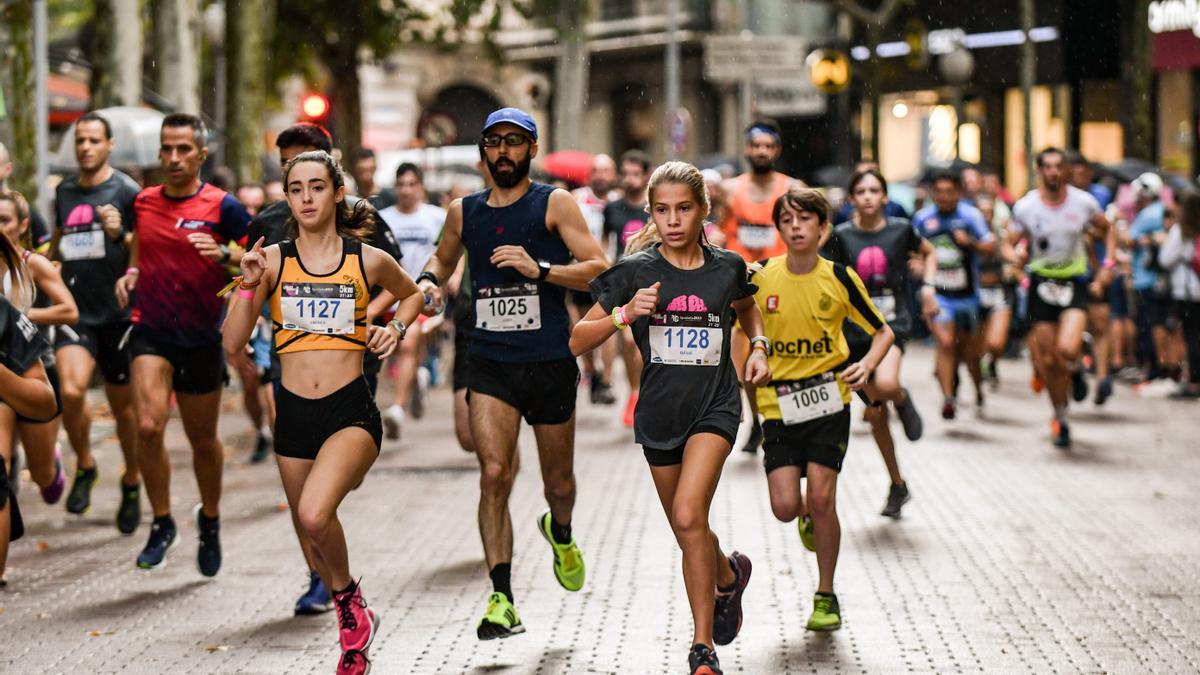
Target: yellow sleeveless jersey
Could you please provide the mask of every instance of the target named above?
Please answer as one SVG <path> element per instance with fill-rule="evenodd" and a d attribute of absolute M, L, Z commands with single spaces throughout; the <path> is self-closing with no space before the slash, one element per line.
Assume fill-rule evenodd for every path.
<path fill-rule="evenodd" d="M 756 389 L 759 412 L 766 419 L 781 420 L 776 385 L 807 380 L 844 367 L 851 353 L 842 330 L 843 320 L 850 319 L 872 335 L 885 323 L 883 317 L 872 304 L 861 280 L 854 270 L 820 257 L 816 266 L 809 274 L 798 275 L 788 271 L 785 255 L 768 259 L 751 278 L 758 288 L 755 298 L 764 318 L 765 334 L 771 342 L 772 351 L 769 360 L 773 384 Z M 850 402 L 850 389 L 838 380 L 843 405 Z"/>
<path fill-rule="evenodd" d="M 365 350 L 367 337 L 366 311 L 369 299 L 365 268 L 362 258 L 362 243 L 356 240 L 342 239 L 342 263 L 330 274 L 318 275 L 306 270 L 293 241 L 285 240 L 279 244 L 281 255 L 280 270 L 268 301 L 274 329 L 273 339 L 277 354 L 314 350 Z"/>

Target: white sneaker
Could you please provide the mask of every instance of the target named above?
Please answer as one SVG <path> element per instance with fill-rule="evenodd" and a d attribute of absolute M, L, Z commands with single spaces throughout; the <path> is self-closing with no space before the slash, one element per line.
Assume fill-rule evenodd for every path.
<path fill-rule="evenodd" d="M 402 426 L 405 416 L 403 410 L 399 405 L 393 404 L 384 412 L 382 421 L 384 426 L 385 438 L 391 440 L 399 440 Z"/>

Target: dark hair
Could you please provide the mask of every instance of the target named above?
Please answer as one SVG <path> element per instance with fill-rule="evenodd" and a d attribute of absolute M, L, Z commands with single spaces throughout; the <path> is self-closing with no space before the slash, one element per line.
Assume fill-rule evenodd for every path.
<path fill-rule="evenodd" d="M 1090 165 L 1090 164 L 1080 151 L 1073 149 L 1066 149 L 1063 154 L 1064 156 L 1064 162 L 1069 165 Z"/>
<path fill-rule="evenodd" d="M 854 172 L 851 176 L 848 185 L 848 192 L 851 198 L 858 183 L 868 176 L 875 177 L 880 183 L 885 194 L 886 195 L 888 189 L 886 180 L 880 171 L 876 168 L 866 168 Z"/>
<path fill-rule="evenodd" d="M 950 169 L 938 169 L 931 173 L 929 183 L 932 186 L 941 181 L 951 181 L 955 187 L 961 189 L 962 185 L 961 175 L 957 172 Z"/>
<path fill-rule="evenodd" d="M 208 134 L 206 126 L 198 116 L 185 113 L 172 113 L 164 117 L 162 121 L 162 129 L 171 128 L 179 128 L 188 127 L 193 130 L 194 139 L 197 146 L 202 148 L 207 144 Z"/>
<path fill-rule="evenodd" d="M 652 166 L 652 161 L 648 154 L 638 149 L 631 149 L 624 152 L 621 156 L 620 164 L 631 163 L 639 165 L 645 173 L 650 173 Z"/>
<path fill-rule="evenodd" d="M 404 162 L 397 167 L 395 175 L 396 179 L 408 173 L 413 173 L 419 182 L 423 182 L 423 172 L 416 164 L 409 162 Z"/>
<path fill-rule="evenodd" d="M 1181 233 L 1184 239 L 1194 239 L 1200 236 L 1200 191 L 1192 187 L 1188 187 L 1176 193 L 1175 198 L 1179 206 L 1179 216 L 1176 222 L 1181 229 Z"/>
<path fill-rule="evenodd" d="M 1038 168 L 1044 168 L 1045 159 L 1048 155 L 1057 154 L 1066 159 L 1066 153 L 1062 150 L 1054 146 L 1048 146 L 1036 154 L 1036 164 Z"/>
<path fill-rule="evenodd" d="M 300 122 L 289 127 L 281 132 L 276 139 L 276 147 L 280 150 L 293 147 L 311 147 L 328 153 L 332 152 L 332 139 L 330 133 L 323 127 L 317 124 L 306 122 Z"/>
<path fill-rule="evenodd" d="M 779 140 L 781 136 L 781 129 L 779 125 L 775 120 L 768 118 L 758 118 L 746 128 L 744 134 L 748 137 L 757 130 L 772 134 Z"/>
<path fill-rule="evenodd" d="M 217 166 L 212 172 L 210 176 L 209 183 L 218 188 L 227 192 L 234 190 L 236 183 L 236 177 L 232 169 L 227 166 Z"/>
<path fill-rule="evenodd" d="M 375 159 L 376 157 L 374 150 L 368 147 L 360 147 L 356 152 L 354 158 L 355 162 L 368 159 Z"/>
<path fill-rule="evenodd" d="M 335 225 L 338 236 L 366 241 L 374 233 L 374 210 L 366 199 L 357 200 L 352 207 L 345 198 L 335 209 Z M 335 192 L 345 186 L 344 174 L 332 155 L 322 150 L 303 152 L 290 160 L 283 169 L 283 181 L 286 195 L 289 174 L 296 165 L 307 162 L 321 164 L 326 168 Z M 300 231 L 294 214 L 289 216 L 287 223 L 288 238 L 296 239 Z"/>
<path fill-rule="evenodd" d="M 3 263 L 6 272 L 10 278 L 14 297 L 9 298 L 17 309 L 25 312 L 25 305 L 31 300 L 32 295 L 29 291 L 32 282 L 20 251 L 6 236 L 0 234 L 0 263 Z M 0 201 L 7 201 L 13 204 L 18 221 L 22 220 L 22 210 L 26 200 L 18 192 L 0 190 Z"/>
<path fill-rule="evenodd" d="M 806 187 L 791 187 L 786 193 L 782 195 L 775 201 L 772 211 L 772 219 L 777 229 L 780 227 L 782 214 L 785 207 L 798 211 L 805 211 L 817 215 L 820 225 L 824 226 L 828 221 L 830 210 L 830 204 L 827 198 L 818 190 Z"/>
<path fill-rule="evenodd" d="M 110 140 L 113 138 L 111 125 L 107 119 L 95 111 L 92 111 L 85 114 L 76 120 L 76 129 L 81 123 L 92 122 L 98 122 L 103 125 L 105 132 L 105 139 Z"/>

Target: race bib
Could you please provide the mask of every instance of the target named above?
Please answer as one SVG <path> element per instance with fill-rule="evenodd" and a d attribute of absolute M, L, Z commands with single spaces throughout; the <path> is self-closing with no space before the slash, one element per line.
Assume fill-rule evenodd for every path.
<path fill-rule="evenodd" d="M 541 311 L 537 284 L 533 282 L 516 283 L 481 287 L 477 290 L 475 303 L 476 313 L 476 328 L 500 332 L 537 330 L 541 328 Z"/>
<path fill-rule="evenodd" d="M 1038 282 L 1037 293 L 1041 300 L 1050 305 L 1057 307 L 1067 307 L 1072 304 L 1074 291 L 1074 286 L 1069 283 L 1062 283 L 1045 280 Z"/>
<path fill-rule="evenodd" d="M 105 236 L 103 230 L 92 230 L 63 234 L 58 245 L 63 261 L 91 260 L 104 258 L 106 253 L 104 240 Z"/>
<path fill-rule="evenodd" d="M 896 320 L 896 297 L 889 292 L 885 292 L 884 294 L 871 296 L 871 302 L 882 315 L 886 321 L 891 322 Z"/>
<path fill-rule="evenodd" d="M 744 248 L 751 249 L 766 249 L 774 246 L 777 240 L 777 234 L 775 228 L 766 226 L 749 224 L 741 224 L 738 228 L 738 238 L 739 242 Z"/>
<path fill-rule="evenodd" d="M 670 312 L 653 315 L 650 320 L 649 333 L 651 363 L 671 365 L 719 366 L 723 344 L 723 334 L 720 315 L 704 312 L 691 312 L 687 313 Z"/>
<path fill-rule="evenodd" d="M 785 425 L 794 425 L 840 412 L 844 407 L 839 387 L 833 372 L 828 372 L 823 375 L 799 382 L 775 384 L 782 420 Z"/>
<path fill-rule="evenodd" d="M 982 307 L 989 309 L 1002 308 L 1008 306 L 1004 287 L 981 287 L 979 292 Z"/>
<path fill-rule="evenodd" d="M 967 287 L 967 275 L 965 267 L 959 267 L 946 269 L 940 268 L 935 272 L 935 286 L 940 289 L 955 291 L 965 290 Z"/>
<path fill-rule="evenodd" d="M 284 282 L 281 286 L 280 302 L 283 329 L 328 335 L 339 335 L 354 334 L 355 286 L 350 284 L 295 282 Z"/>

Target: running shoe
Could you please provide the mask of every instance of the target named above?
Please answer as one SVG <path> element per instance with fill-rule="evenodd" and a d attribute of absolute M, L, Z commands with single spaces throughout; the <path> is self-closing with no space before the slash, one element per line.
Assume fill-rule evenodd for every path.
<path fill-rule="evenodd" d="M 302 596 L 297 600 L 294 613 L 296 616 L 321 614 L 333 609 L 329 593 L 320 576 L 316 571 L 310 571 L 308 588 Z"/>
<path fill-rule="evenodd" d="M 1107 376 L 1099 382 L 1097 387 L 1094 402 L 1097 406 L 1104 405 L 1107 400 L 1113 393 L 1113 380 L 1112 376 Z"/>
<path fill-rule="evenodd" d="M 622 420 L 625 427 L 632 428 L 634 423 L 635 414 L 638 398 L 638 392 L 634 391 L 629 397 L 626 406 Z"/>
<path fill-rule="evenodd" d="M 756 420 L 753 424 L 751 428 L 750 434 L 745 443 L 740 450 L 745 453 L 750 454 L 756 454 L 763 440 L 763 431 L 760 423 Z"/>
<path fill-rule="evenodd" d="M 1169 394 L 1167 398 L 1174 400 L 1193 400 L 1200 399 L 1200 390 L 1184 385 L 1177 390 Z"/>
<path fill-rule="evenodd" d="M 1086 399 L 1088 392 L 1088 386 L 1082 370 L 1078 370 L 1071 373 L 1072 397 L 1075 402 L 1081 402 Z"/>
<path fill-rule="evenodd" d="M 430 371 L 425 366 L 421 366 L 417 370 L 414 380 L 413 389 L 411 398 L 410 411 L 414 419 L 420 419 L 424 416 L 427 392 L 428 392 L 430 380 Z"/>
<path fill-rule="evenodd" d="M 95 466 L 89 469 L 77 469 L 65 504 L 68 513 L 79 515 L 86 513 L 90 507 L 91 493 L 98 477 L 98 472 Z"/>
<path fill-rule="evenodd" d="M 611 386 L 601 378 L 597 377 L 592 380 L 590 391 L 590 395 L 591 403 L 597 405 L 611 405 L 615 403 L 616 399 L 611 389 Z"/>
<path fill-rule="evenodd" d="M 808 550 L 812 552 L 816 551 L 814 535 L 814 525 L 810 515 L 805 515 L 797 520 L 799 533 L 802 544 Z"/>
<path fill-rule="evenodd" d="M 993 358 L 989 360 L 989 366 L 987 379 L 992 390 L 996 392 L 999 388 L 1000 384 L 998 373 L 998 364 L 999 358 Z"/>
<path fill-rule="evenodd" d="M 164 564 L 167 550 L 177 544 L 177 529 L 173 520 L 168 520 L 164 525 L 157 522 L 152 525 L 151 531 L 146 545 L 137 558 L 136 565 L 142 569 L 157 569 Z"/>
<path fill-rule="evenodd" d="M 502 639 L 525 632 L 525 628 L 521 622 L 514 606 L 503 593 L 494 592 L 489 596 L 487 612 L 477 625 L 477 635 L 480 640 Z"/>
<path fill-rule="evenodd" d="M 1051 420 L 1051 428 L 1053 445 L 1061 449 L 1067 449 L 1071 446 L 1071 442 L 1068 424 L 1057 419 Z"/>
<path fill-rule="evenodd" d="M 366 675 L 371 672 L 371 663 L 367 657 L 367 653 L 364 651 L 345 651 L 339 659 L 336 675 Z"/>
<path fill-rule="evenodd" d="M 697 643 L 692 646 L 688 658 L 691 675 L 723 675 L 717 656 L 714 650 L 703 644 Z"/>
<path fill-rule="evenodd" d="M 120 484 L 121 500 L 116 516 L 117 529 L 123 534 L 130 535 L 135 531 L 140 523 L 141 514 L 140 497 L 140 483 L 130 486 L 125 484 L 123 476 Z"/>
<path fill-rule="evenodd" d="M 1031 389 L 1034 394 L 1040 394 L 1044 390 L 1045 386 L 1044 382 L 1040 376 L 1036 372 L 1031 376 L 1030 385 Z"/>
<path fill-rule="evenodd" d="M 911 497 L 906 482 L 899 485 L 891 484 L 885 506 L 881 513 L 882 517 L 883 516 L 895 519 L 900 519 L 902 506 L 907 503 Z"/>
<path fill-rule="evenodd" d="M 941 413 L 942 418 L 945 420 L 951 420 L 955 419 L 956 413 L 956 408 L 955 403 L 948 401 L 944 403 Z"/>
<path fill-rule="evenodd" d="M 735 573 L 735 580 L 732 590 L 725 592 L 717 591 L 714 607 L 713 640 L 718 645 L 728 645 L 738 636 L 743 620 L 743 613 L 741 601 L 752 572 L 752 565 L 749 557 L 735 551 L 727 558 Z"/>
<path fill-rule="evenodd" d="M 383 414 L 382 419 L 386 438 L 390 440 L 398 440 L 400 437 L 402 424 L 404 417 L 404 411 L 399 405 L 393 404 Z"/>
<path fill-rule="evenodd" d="M 199 539 L 199 545 L 197 559 L 198 568 L 202 575 L 208 577 L 213 577 L 219 572 L 221 565 L 221 552 L 219 536 L 220 526 L 219 518 L 209 518 L 202 511 L 201 505 L 197 504 L 192 511 L 196 520 Z"/>
<path fill-rule="evenodd" d="M 576 543 L 573 534 L 568 544 L 559 544 L 554 540 L 551 530 L 551 513 L 548 509 L 538 520 L 539 531 L 552 548 L 554 558 L 553 567 L 554 573 L 559 583 L 564 589 L 574 592 L 581 589 L 585 581 L 585 566 L 582 553 Z"/>
<path fill-rule="evenodd" d="M 904 396 L 904 403 L 894 405 L 902 424 L 906 438 L 910 441 L 917 441 L 923 436 L 923 422 L 907 389 L 901 389 Z"/>
<path fill-rule="evenodd" d="M 832 631 L 841 628 L 840 607 L 836 595 L 831 594 L 827 595 L 818 594 L 814 595 L 814 609 L 807 622 L 806 626 L 808 630 L 817 631 Z"/>
<path fill-rule="evenodd" d="M 270 452 L 272 441 L 264 434 L 258 433 L 255 448 L 250 458 L 250 463 L 255 464 L 265 461 L 268 457 Z"/>
<path fill-rule="evenodd" d="M 55 504 L 62 496 L 65 490 L 66 484 L 66 479 L 63 465 L 62 454 L 60 445 L 56 443 L 54 449 L 54 454 L 55 476 L 49 485 L 40 488 L 40 494 L 46 504 Z"/>
<path fill-rule="evenodd" d="M 355 582 L 352 590 L 347 590 L 333 596 L 339 623 L 339 639 L 343 652 L 366 651 L 374 639 L 380 620 L 374 611 L 368 607 L 362 595 L 360 584 Z"/>

